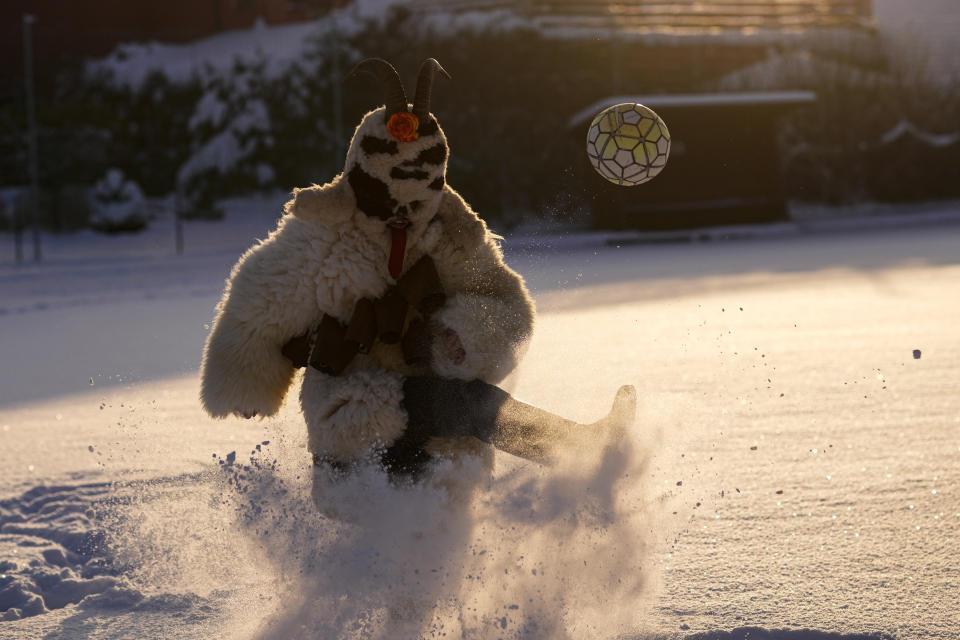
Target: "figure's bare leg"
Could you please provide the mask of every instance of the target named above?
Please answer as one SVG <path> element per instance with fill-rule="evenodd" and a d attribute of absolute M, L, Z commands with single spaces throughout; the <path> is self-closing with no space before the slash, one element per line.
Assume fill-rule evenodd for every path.
<path fill-rule="evenodd" d="M 559 446 L 566 442 L 603 440 L 613 433 L 625 431 L 633 421 L 636 410 L 636 390 L 631 386 L 623 386 L 618 390 L 610 414 L 593 424 L 580 424 L 517 400 L 501 389 L 480 381 L 463 381 L 426 376 L 408 378 L 404 385 L 404 405 L 408 414 L 408 425 L 406 434 L 386 452 L 384 459 L 385 465 L 395 472 L 408 473 L 404 467 L 410 459 L 412 467 L 418 453 L 430 438 L 473 436 L 508 453 L 533 460 L 545 460 Z"/>
<path fill-rule="evenodd" d="M 636 413 L 636 392 L 633 386 L 625 385 L 618 390 L 611 409 L 607 416 L 591 424 L 580 424 L 511 398 L 502 406 L 497 422 L 497 430 L 490 442 L 503 451 L 532 460 L 542 460 L 548 458 L 551 452 L 567 443 L 603 440 L 611 435 L 620 436 L 632 424 Z"/>

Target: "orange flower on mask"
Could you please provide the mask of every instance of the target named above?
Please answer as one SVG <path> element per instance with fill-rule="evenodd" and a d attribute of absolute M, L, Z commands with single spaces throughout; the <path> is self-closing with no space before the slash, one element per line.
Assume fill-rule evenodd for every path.
<path fill-rule="evenodd" d="M 416 141 L 419 136 L 418 130 L 419 126 L 419 118 L 414 114 L 410 112 L 398 112 L 391 115 L 387 123 L 387 128 L 391 135 L 402 142 L 409 142 Z"/>

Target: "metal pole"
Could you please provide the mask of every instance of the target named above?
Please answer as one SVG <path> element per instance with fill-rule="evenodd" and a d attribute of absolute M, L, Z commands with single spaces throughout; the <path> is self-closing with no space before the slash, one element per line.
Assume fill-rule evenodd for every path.
<path fill-rule="evenodd" d="M 23 245 L 21 215 L 21 204 L 18 200 L 14 202 L 12 213 L 12 221 L 14 234 L 15 254 L 15 259 L 18 264 L 23 262 Z"/>
<path fill-rule="evenodd" d="M 175 190 L 174 201 L 175 241 L 175 251 L 178 256 L 183 255 L 184 243 L 183 225 L 181 212 L 184 204 L 183 188 L 178 184 Z"/>
<path fill-rule="evenodd" d="M 180 210 L 178 209 L 175 213 L 175 245 L 176 255 L 180 256 L 183 255 L 184 249 L 184 243 L 183 224 Z"/>
<path fill-rule="evenodd" d="M 34 259 L 39 262 L 42 257 L 40 239 L 39 210 L 39 189 L 36 111 L 34 91 L 32 34 L 32 26 L 37 18 L 31 14 L 22 14 L 23 31 L 24 59 L 24 73 L 28 123 L 28 158 L 30 178 L 30 204 Z"/>
<path fill-rule="evenodd" d="M 334 168 L 338 167 L 343 162 L 345 151 L 343 137 L 342 106 L 342 87 L 340 49 L 340 35 L 336 12 L 340 10 L 335 8 L 333 17 L 332 42 L 332 74 L 333 78 L 332 87 L 332 100 L 334 139 L 334 151 L 335 157 L 333 163 Z"/>
<path fill-rule="evenodd" d="M 333 64 L 334 70 L 332 105 L 333 113 L 333 125 L 335 142 L 334 151 L 335 156 L 333 166 L 337 168 L 343 161 L 345 152 L 343 138 L 342 105 L 342 80 L 340 77 L 340 68 L 339 43 L 335 41 L 334 46 Z"/>

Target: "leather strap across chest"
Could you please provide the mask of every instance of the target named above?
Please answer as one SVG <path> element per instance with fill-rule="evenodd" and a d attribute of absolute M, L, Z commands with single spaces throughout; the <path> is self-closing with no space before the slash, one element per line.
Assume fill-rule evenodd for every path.
<path fill-rule="evenodd" d="M 423 257 L 378 300 L 363 298 L 357 301 L 350 320 L 346 325 L 327 313 L 313 330 L 290 339 L 280 350 L 297 367 L 311 366 L 328 375 L 340 375 L 358 353 L 369 353 L 377 339 L 387 345 L 400 343 L 407 365 L 429 364 L 430 336 L 427 326 L 428 318 L 443 305 L 446 299 L 433 259 L 428 255 Z M 408 323 L 407 318 L 411 307 L 419 315 Z M 391 251 L 391 265 L 395 257 Z M 403 258 L 401 248 L 400 267 Z"/>

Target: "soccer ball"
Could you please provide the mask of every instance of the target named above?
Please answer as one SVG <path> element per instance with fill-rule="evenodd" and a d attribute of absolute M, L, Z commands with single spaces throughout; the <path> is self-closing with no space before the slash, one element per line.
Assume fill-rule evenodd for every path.
<path fill-rule="evenodd" d="M 587 154 L 594 169 L 608 181 L 623 186 L 631 186 L 641 184 L 650 180 L 661 172 L 667 161 L 670 149 L 670 134 L 663 120 L 652 110 L 640 104 L 623 103 L 606 108 L 593 119 L 587 132 Z"/>

